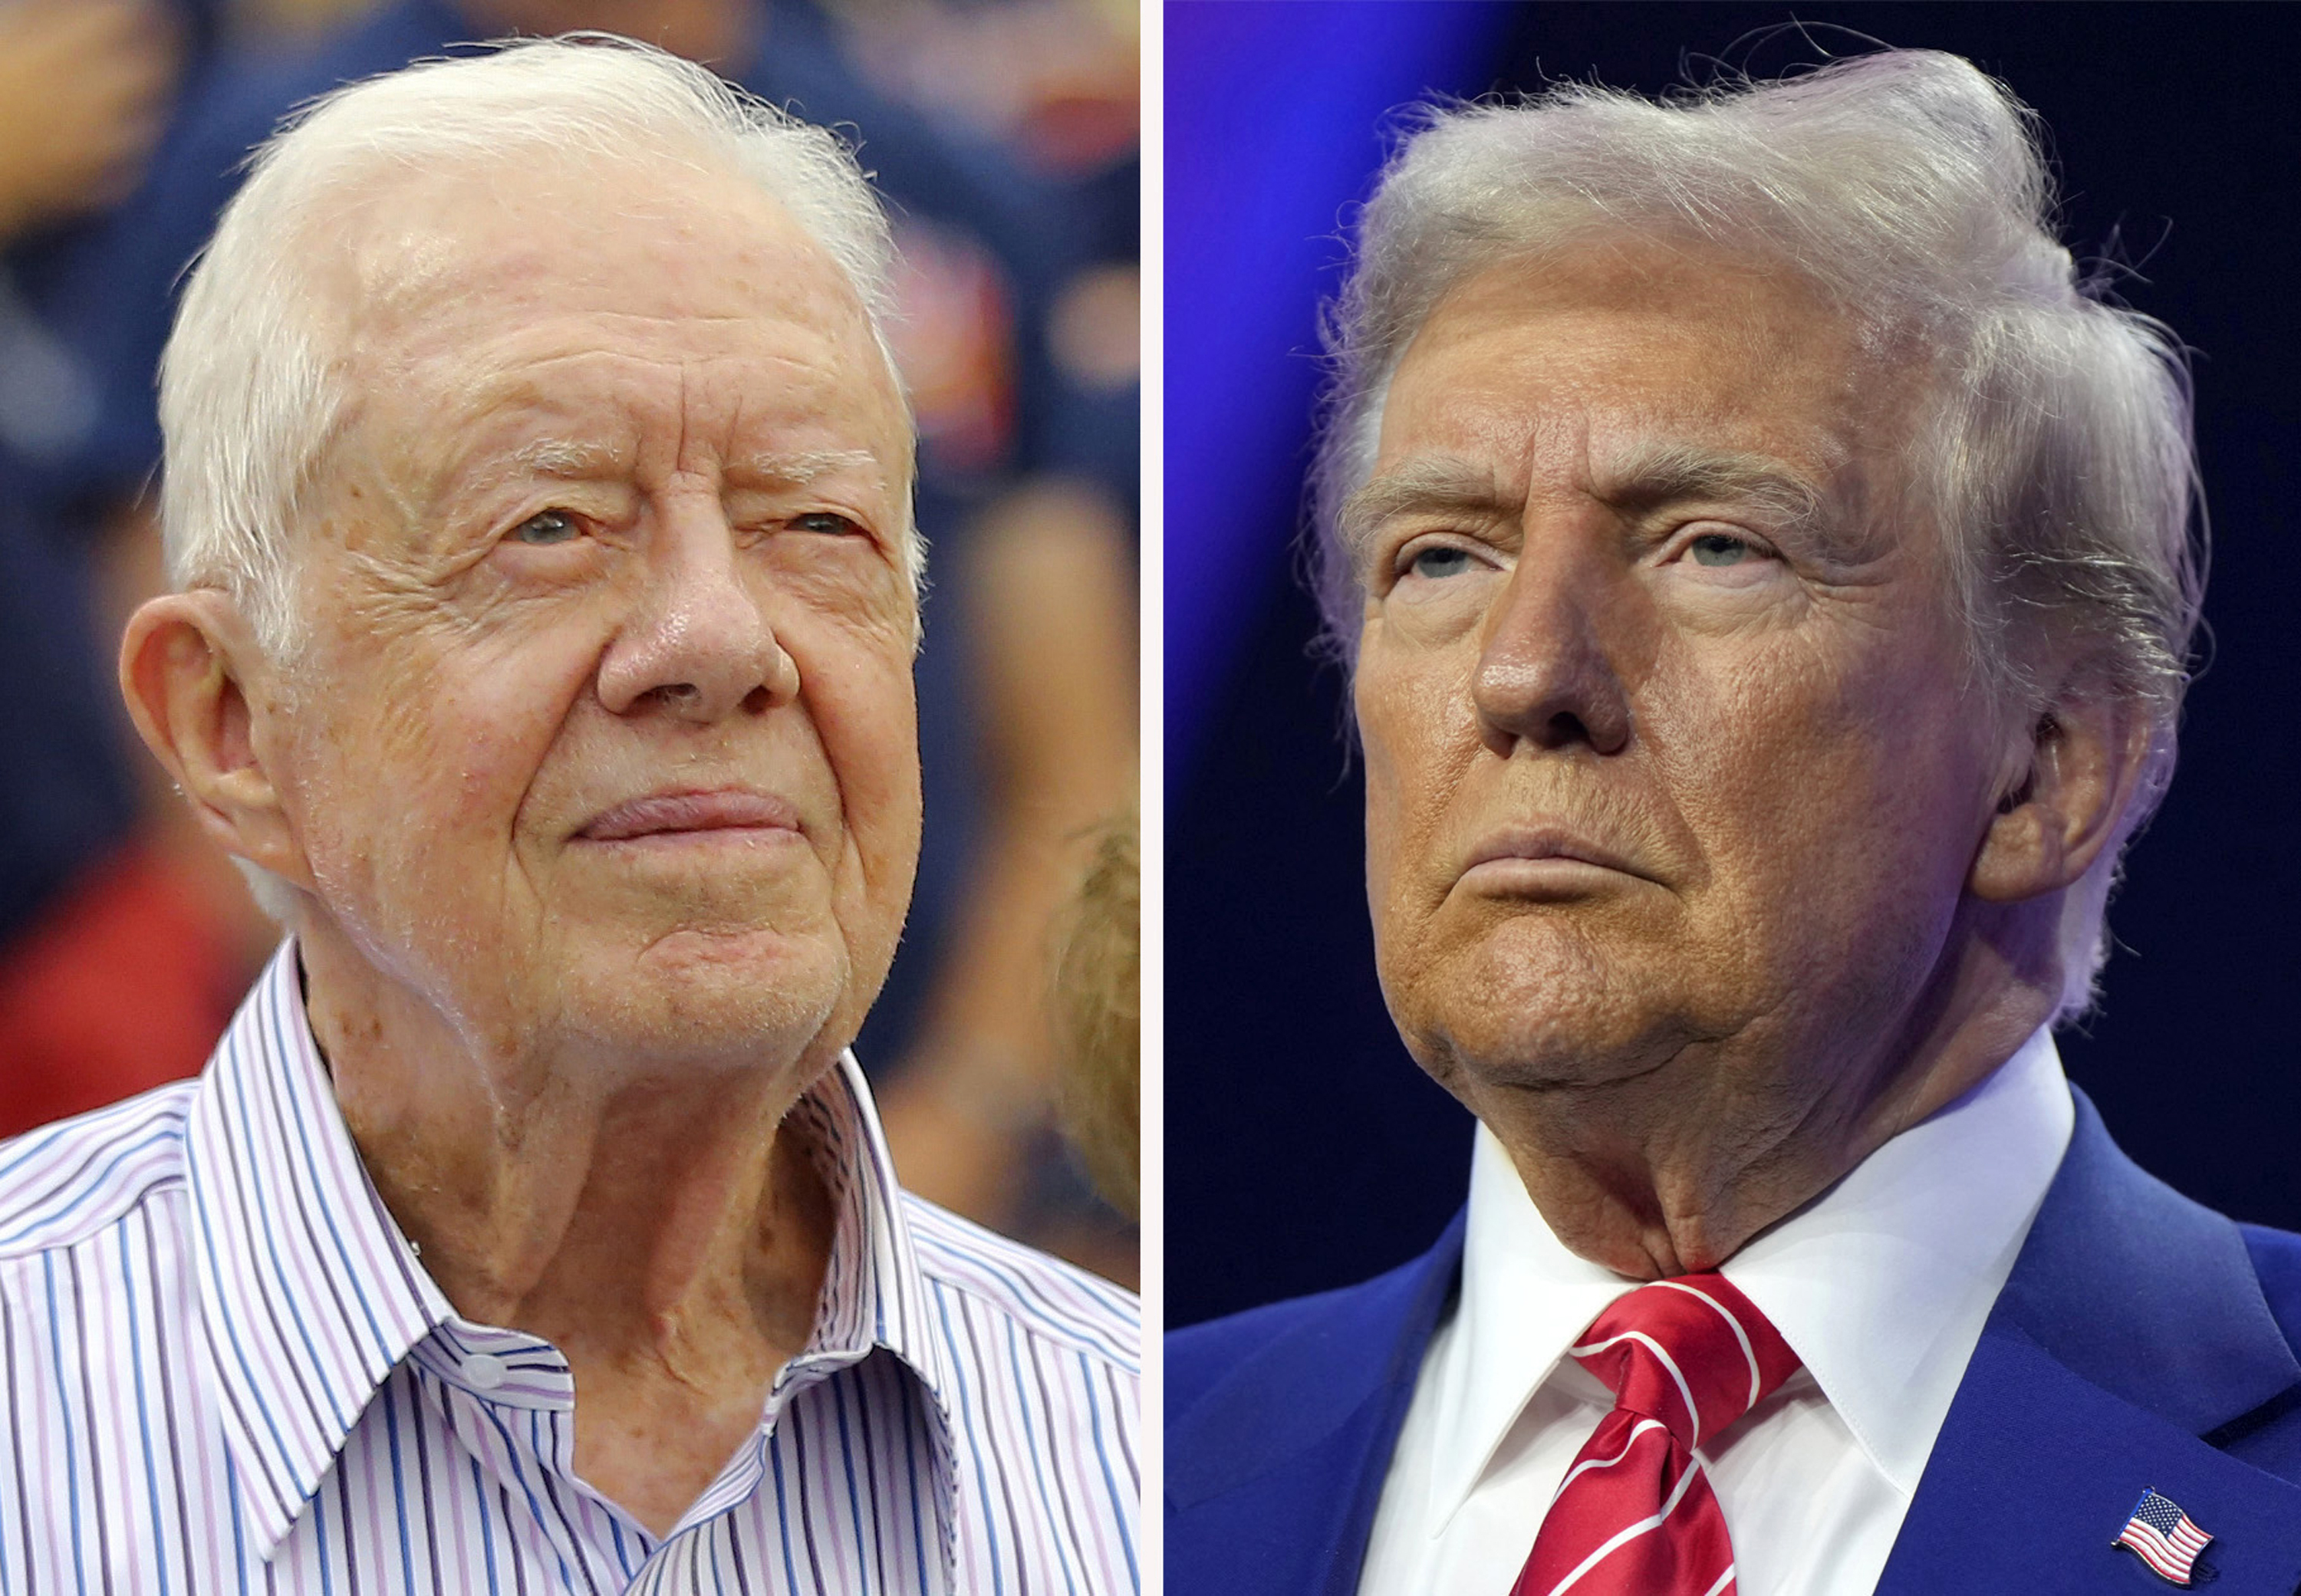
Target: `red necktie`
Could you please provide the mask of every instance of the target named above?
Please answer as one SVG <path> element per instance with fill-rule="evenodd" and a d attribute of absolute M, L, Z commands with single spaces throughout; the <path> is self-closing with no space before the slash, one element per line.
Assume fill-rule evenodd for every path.
<path fill-rule="evenodd" d="M 1797 1368 L 1801 1361 L 1754 1306 L 1719 1274 L 1703 1274 L 1659 1282 L 1627 1294 L 1599 1316 L 1569 1354 L 1613 1390 L 1617 1402 L 1579 1452 L 1544 1520 L 1510 1596 L 1734 1596 L 1734 1554 L 1724 1517 L 1694 1449 L 1719 1435 Z"/>

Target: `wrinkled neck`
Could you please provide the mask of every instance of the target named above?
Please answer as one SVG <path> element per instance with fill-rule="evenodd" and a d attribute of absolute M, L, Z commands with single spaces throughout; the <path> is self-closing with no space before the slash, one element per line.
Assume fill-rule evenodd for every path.
<path fill-rule="evenodd" d="M 2048 907 L 2028 915 L 1981 916 L 1953 942 L 1918 999 L 1889 1034 L 1806 1037 L 1797 1057 L 1785 1057 L 1776 1032 L 1687 1045 L 1643 1073 L 1602 1083 L 1535 1087 L 1480 1085 L 1464 1092 L 1504 1147 L 1545 1221 L 1571 1251 L 1628 1278 L 1649 1280 L 1719 1267 L 1753 1237 L 1820 1195 L 1887 1141 L 1939 1111 L 1987 1078 L 2052 1016 L 2062 990 Z"/>
<path fill-rule="evenodd" d="M 813 1080 L 804 1061 L 764 1059 L 737 1072 L 657 1060 L 641 1066 L 471 1024 L 383 975 L 324 928 L 306 928 L 301 944 L 308 1013 L 350 1132 L 380 1194 L 457 1311 L 476 1321 L 529 1331 L 571 1350 L 588 1346 L 609 1359 L 642 1359 L 676 1369 L 701 1359 L 785 1358 L 803 1348 L 814 1319 L 832 1233 L 833 1198 L 789 1112 Z"/>

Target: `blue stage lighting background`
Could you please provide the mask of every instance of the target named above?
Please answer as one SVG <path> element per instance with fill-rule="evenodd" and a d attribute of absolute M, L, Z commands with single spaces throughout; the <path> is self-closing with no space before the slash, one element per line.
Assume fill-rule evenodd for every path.
<path fill-rule="evenodd" d="M 2190 696 L 2181 769 L 2164 812 L 2132 854 L 2103 1013 L 2063 1045 L 2065 1061 L 2130 1154 L 2181 1191 L 2242 1218 L 2301 1229 L 2301 1082 L 2291 1018 L 2301 896 L 2301 631 L 2291 619 L 2301 320 L 2284 273 L 2301 254 L 2301 122 L 2288 108 L 2301 9 L 2278 6 L 1862 4 L 1783 7 L 1704 4 L 1535 5 L 1245 3 L 1167 7 L 1167 630 L 1168 704 L 1166 1116 L 1168 1322 L 1175 1324 L 1366 1276 L 1422 1249 L 1462 1197 L 1468 1118 L 1412 1065 L 1389 1025 L 1376 982 L 1360 878 L 1360 789 L 1338 738 L 1341 681 L 1308 657 L 1313 613 L 1291 573 L 1316 366 L 1315 304 L 1335 286 L 1342 225 L 1379 159 L 1384 113 L 1434 92 L 1468 96 L 1575 76 L 1653 92 L 1723 59 L 1764 76 L 1862 46 L 1846 33 L 1964 54 L 2042 113 L 2064 188 L 2064 236 L 2083 257 L 2114 250 L 2138 272 L 2121 291 L 2196 347 L 2201 457 L 2215 533 L 2212 663 Z"/>

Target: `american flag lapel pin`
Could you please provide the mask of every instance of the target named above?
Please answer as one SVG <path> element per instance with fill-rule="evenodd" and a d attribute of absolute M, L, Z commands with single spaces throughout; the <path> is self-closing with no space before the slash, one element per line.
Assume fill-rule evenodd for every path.
<path fill-rule="evenodd" d="M 2195 1559 L 2213 1537 L 2198 1527 L 2176 1503 L 2147 1488 L 2112 1547 L 2131 1550 L 2159 1576 L 2175 1586 L 2190 1587 Z"/>

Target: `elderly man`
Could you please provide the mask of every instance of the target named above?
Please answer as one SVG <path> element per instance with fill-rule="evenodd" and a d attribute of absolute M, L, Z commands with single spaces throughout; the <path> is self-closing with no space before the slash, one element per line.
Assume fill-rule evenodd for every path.
<path fill-rule="evenodd" d="M 2126 1163 L 2063 1078 L 2049 1029 L 2089 1004 L 2118 854 L 2165 786 L 2198 590 L 2186 383 L 2171 342 L 2149 322 L 2086 298 L 2046 225 L 2050 189 L 2020 107 L 1962 61 L 1890 53 L 1663 105 L 1568 86 L 1529 104 L 1440 113 L 1401 153 L 1363 218 L 1357 266 L 1335 322 L 1339 383 L 1318 480 L 1326 612 L 1349 656 L 1367 773 L 1368 888 L 1385 999 L 1408 1047 L 1481 1121 L 1466 1218 L 1426 1258 L 1368 1285 L 1194 1328 L 1169 1343 L 1167 1566 L 1174 1588 L 1241 1593 L 1488 1592 L 1519 1596 L 2096 1591 L 2218 1578 L 2217 1590 L 2290 1593 L 2301 1579 L 2301 1245 L 2196 1208 Z"/>
<path fill-rule="evenodd" d="M 921 551 L 908 517 L 913 435 L 876 320 L 889 255 L 881 212 L 842 146 L 666 56 L 610 44 L 540 43 L 414 69 L 334 96 L 264 152 L 189 288 L 163 371 L 166 529 L 179 590 L 136 614 L 121 671 L 137 723 L 213 837 L 247 865 L 292 933 L 200 1080 L 16 1142 L 0 1163 L 0 1324 L 10 1442 L 0 1475 L 0 1581 L 12 1590 L 757 1591 L 1135 1590 L 1134 1306 L 1122 1292 L 955 1222 L 897 1191 L 863 1082 L 845 1051 L 888 968 L 908 895 L 921 826 L 911 681 Z"/>

